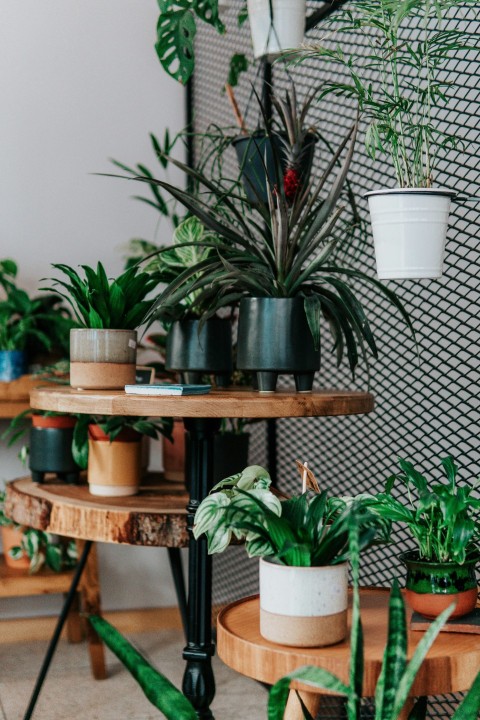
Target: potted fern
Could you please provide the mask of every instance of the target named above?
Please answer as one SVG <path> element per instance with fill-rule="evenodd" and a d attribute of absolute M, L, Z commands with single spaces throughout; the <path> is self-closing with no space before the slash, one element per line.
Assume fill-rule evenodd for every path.
<path fill-rule="evenodd" d="M 201 503 L 195 515 L 194 537 L 206 534 L 209 554 L 221 552 L 227 548 L 232 538 L 243 540 L 249 557 L 260 557 L 260 632 L 267 640 L 287 645 L 310 647 L 336 644 L 346 636 L 349 535 L 353 526 L 358 527 L 359 545 L 364 550 L 387 527 L 383 520 L 360 502 L 348 503 L 338 498 L 328 498 L 326 491 L 321 492 L 310 473 L 310 480 L 316 491 L 310 494 L 305 487 L 301 495 L 282 500 L 270 490 L 271 481 L 268 472 L 260 466 L 249 466 L 242 471 L 221 481 Z"/>
<path fill-rule="evenodd" d="M 440 110 L 447 108 L 455 87 L 445 80 L 446 65 L 455 54 L 469 49 L 470 35 L 464 29 L 448 27 L 448 10 L 467 4 L 462 0 L 420 0 L 416 2 L 402 2 L 358 0 L 352 6 L 348 5 L 327 19 L 326 42 L 317 43 L 299 53 L 300 58 L 315 58 L 332 63 L 351 78 L 350 82 L 331 81 L 326 83 L 320 97 L 330 93 L 356 98 L 367 127 L 365 138 L 366 150 L 373 162 L 380 153 L 388 156 L 397 180 L 397 188 L 376 188 L 367 194 L 371 215 L 378 275 L 381 279 L 418 278 L 437 278 L 442 275 L 444 251 L 451 203 L 457 194 L 455 188 L 435 187 L 436 171 L 440 160 L 459 144 L 460 139 L 441 128 L 438 118 Z M 370 38 L 368 61 L 352 52 L 356 42 L 350 43 L 348 51 L 331 43 L 332 31 L 346 37 L 364 34 Z M 418 36 L 413 40 L 408 29 L 413 23 L 419 28 Z M 372 83 L 372 72 L 376 78 Z"/>
<path fill-rule="evenodd" d="M 54 279 L 54 286 L 70 305 L 81 328 L 70 330 L 70 383 L 72 387 L 84 389 L 123 389 L 125 385 L 135 383 L 137 336 L 136 328 L 141 324 L 154 302 L 145 298 L 156 288 L 156 281 L 137 267 L 129 268 L 117 278 L 109 281 L 103 266 L 99 261 L 96 271 L 83 264 L 84 278 L 75 269 L 64 264 L 53 264 L 54 268 L 66 276 L 66 280 Z"/>

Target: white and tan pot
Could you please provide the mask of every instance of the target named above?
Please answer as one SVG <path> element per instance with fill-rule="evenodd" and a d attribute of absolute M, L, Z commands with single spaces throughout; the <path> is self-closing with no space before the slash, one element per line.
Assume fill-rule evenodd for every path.
<path fill-rule="evenodd" d="M 248 13 L 255 59 L 266 56 L 271 60 L 286 50 L 300 47 L 304 40 L 306 11 L 306 0 L 271 0 L 272 15 L 270 9 L 270 0 L 247 0 Z"/>
<path fill-rule="evenodd" d="M 383 279 L 405 279 L 438 278 L 442 276 L 445 245 L 452 199 L 456 196 L 456 192 L 446 189 L 405 188 L 407 189 L 375 190 L 366 194 L 369 204 L 374 242 L 378 278 Z"/>
<path fill-rule="evenodd" d="M 71 329 L 70 334 L 70 386 L 79 389 L 123 389 L 126 384 L 135 384 L 137 333 L 133 330 L 97 329 Z"/>
<path fill-rule="evenodd" d="M 142 448 L 141 435 L 130 429 L 125 429 L 111 443 L 108 436 L 96 425 L 90 425 L 88 431 L 89 437 L 88 442 L 89 446 L 88 467 L 87 473 L 90 494 L 107 497 L 118 497 L 134 495 L 138 492 L 142 473 L 141 468 Z"/>
<path fill-rule="evenodd" d="M 347 563 L 332 566 L 314 567 L 292 567 L 277 564 L 263 557 L 260 561 L 260 633 L 267 640 L 284 645 L 302 647 L 319 647 L 331 645 L 342 641 L 347 633 L 348 579 Z"/>

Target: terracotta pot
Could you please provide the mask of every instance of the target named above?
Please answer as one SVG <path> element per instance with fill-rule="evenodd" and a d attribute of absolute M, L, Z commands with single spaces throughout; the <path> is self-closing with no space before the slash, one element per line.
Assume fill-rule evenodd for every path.
<path fill-rule="evenodd" d="M 30 559 L 24 554 L 21 558 L 17 559 L 12 558 L 9 553 L 10 549 L 21 544 L 23 534 L 21 529 L 16 528 L 13 526 L 2 526 L 1 529 L 4 560 L 6 565 L 12 569 L 23 570 L 29 570 L 30 566 Z"/>
<path fill-rule="evenodd" d="M 348 579 L 347 563 L 332 566 L 314 567 L 294 567 L 276 564 L 267 558 L 261 558 L 260 563 L 260 633 L 267 640 L 284 645 L 300 647 L 319 647 L 331 645 L 342 641 L 347 633 Z"/>
<path fill-rule="evenodd" d="M 412 551 L 401 554 L 400 558 L 407 568 L 407 574 L 405 596 L 408 603 L 412 609 L 429 618 L 435 618 L 455 601 L 456 605 L 451 617 L 459 617 L 472 611 L 476 606 L 478 590 L 475 572 L 475 567 L 479 560 L 479 556 L 469 558 L 461 565 L 454 562 L 437 563 L 420 559 L 417 551 Z"/>
<path fill-rule="evenodd" d="M 70 334 L 70 386 L 79 389 L 124 389 L 125 384 L 135 384 L 135 378 L 137 337 L 136 331 L 130 330 L 98 329 L 71 329 Z"/>
<path fill-rule="evenodd" d="M 77 418 L 67 415 L 59 415 L 51 416 L 33 415 L 30 436 L 29 466 L 33 482 L 43 482 L 46 473 L 53 473 L 60 479 L 70 483 L 77 483 L 80 469 L 73 459 L 72 451 L 73 431 Z"/>
<path fill-rule="evenodd" d="M 97 496 L 116 497 L 133 495 L 138 492 L 141 478 L 141 435 L 127 427 L 112 443 L 97 425 L 89 425 L 89 437 L 88 480 L 90 493 Z"/>
<path fill-rule="evenodd" d="M 69 415 L 54 415 L 50 416 L 38 415 L 33 414 L 31 419 L 32 421 L 32 426 L 38 428 L 51 428 L 60 429 L 73 428 L 76 423 L 76 417 Z"/>
<path fill-rule="evenodd" d="M 165 438 L 162 439 L 163 447 L 163 455 L 164 479 L 173 482 L 185 482 L 185 454 L 186 438 L 183 420 L 175 418 L 174 422 L 172 435 L 174 443 Z"/>

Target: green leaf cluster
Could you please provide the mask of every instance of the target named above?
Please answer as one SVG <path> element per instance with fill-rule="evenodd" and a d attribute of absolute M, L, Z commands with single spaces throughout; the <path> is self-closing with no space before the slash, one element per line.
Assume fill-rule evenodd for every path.
<path fill-rule="evenodd" d="M 399 187 L 432 187 L 437 160 L 459 144 L 459 138 L 450 132 L 440 130 L 438 110 L 448 106 L 454 87 L 446 76 L 446 70 L 451 59 L 476 48 L 476 37 L 466 30 L 448 24 L 449 10 L 477 4 L 476 0 L 355 0 L 326 19 L 325 39 L 291 55 L 296 63 L 313 58 L 332 65 L 342 75 L 346 74 L 349 80 L 326 82 L 320 94 L 320 98 L 331 94 L 355 99 L 367 124 L 365 143 L 368 154 L 374 161 L 380 152 L 390 155 Z M 368 40 L 368 52 L 364 54 L 354 39 L 360 35 Z M 345 36 L 343 45 L 336 40 L 337 34 Z M 409 32 L 413 23 L 419 34 Z"/>
<path fill-rule="evenodd" d="M 282 500 L 269 489 L 271 481 L 268 472 L 260 466 L 249 466 L 243 471 L 220 482 L 200 504 L 195 517 L 194 534 L 196 538 L 205 533 L 207 537 L 209 554 L 221 552 L 228 546 L 233 536 L 244 541 L 249 557 L 272 557 L 280 564 L 292 566 L 321 566 L 342 563 L 349 557 L 349 535 L 353 524 L 358 528 L 360 550 L 369 547 L 378 536 L 387 536 L 388 524 L 360 501 L 353 503 L 337 498 L 329 498 L 326 491 L 313 495 L 308 492 Z"/>
<path fill-rule="evenodd" d="M 88 425 L 97 424 L 109 438 L 112 443 L 123 430 L 129 428 L 156 441 L 161 435 L 172 441 L 173 418 L 163 418 L 155 419 L 137 416 L 98 416 L 79 414 L 74 428 L 72 446 L 72 454 L 75 461 L 82 469 L 86 469 L 88 464 Z"/>
<path fill-rule="evenodd" d="M 134 329 L 141 325 L 151 308 L 154 301 L 145 299 L 156 287 L 156 282 L 148 273 L 141 271 L 138 266 L 129 268 L 117 278 L 109 281 L 102 263 L 98 262 L 96 271 L 83 264 L 84 278 L 73 268 L 64 264 L 51 265 L 66 276 L 66 281 L 50 278 L 54 283 L 54 289 L 69 303 L 78 322 L 82 327 L 100 329 Z"/>
<path fill-rule="evenodd" d="M 417 544 L 420 558 L 435 562 L 457 562 L 461 564 L 473 553 L 478 551 L 477 543 L 480 539 L 480 498 L 476 489 L 478 482 L 473 485 L 458 485 L 458 468 L 453 458 L 449 456 L 440 460 L 448 482 L 432 483 L 414 467 L 411 462 L 401 458 L 397 459 L 402 472 L 393 475 L 386 480 L 385 492 L 372 496 L 362 496 L 374 512 L 391 522 L 404 523 Z M 400 489 L 396 486 L 400 486 L 401 496 L 408 498 L 408 505 L 393 495 L 393 491 Z"/>
<path fill-rule="evenodd" d="M 61 307 L 61 296 L 57 293 L 42 297 L 30 298 L 26 291 L 17 287 L 16 280 L 18 269 L 17 264 L 11 259 L 0 260 L 0 287 L 3 291 L 3 297 L 0 301 L 0 350 L 28 350 L 29 355 L 33 356 L 35 352 L 57 348 L 66 354 L 68 347 L 69 331 L 73 323 L 65 309 Z"/>

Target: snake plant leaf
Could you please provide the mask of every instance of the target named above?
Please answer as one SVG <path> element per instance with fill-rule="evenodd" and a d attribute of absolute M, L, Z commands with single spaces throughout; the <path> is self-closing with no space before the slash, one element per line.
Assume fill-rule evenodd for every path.
<path fill-rule="evenodd" d="M 349 689 L 347 685 L 330 672 L 320 668 L 309 666 L 298 668 L 298 669 L 277 681 L 270 691 L 268 703 L 268 720 L 283 720 L 284 715 L 290 689 L 290 685 L 292 681 L 296 680 L 306 685 L 327 690 L 337 694 L 345 695 L 349 695 Z"/>
<path fill-rule="evenodd" d="M 187 83 L 193 72 L 195 63 L 194 42 L 196 31 L 196 24 L 191 8 L 191 3 L 186 0 L 158 0 L 160 11 L 157 27 L 157 40 L 155 44 L 155 50 L 164 70 L 172 77 L 183 84 Z"/>
<path fill-rule="evenodd" d="M 376 720 L 389 720 L 394 717 L 392 711 L 395 701 L 398 686 L 405 672 L 407 648 L 407 631 L 404 604 L 398 582 L 395 578 L 392 587 L 389 604 L 388 639 L 384 654 L 381 672 L 377 683 L 375 696 Z"/>
<path fill-rule="evenodd" d="M 186 697 L 165 677 L 161 674 L 134 648 L 131 643 L 116 630 L 110 623 L 100 616 L 90 616 L 89 621 L 94 630 L 107 646 L 125 666 L 140 686 L 148 700 L 159 710 L 163 713 L 167 720 L 196 720 L 197 715 L 193 707 Z"/>
<path fill-rule="evenodd" d="M 453 716 L 451 720 L 478 720 L 480 713 L 480 671 L 477 675 L 471 688 L 460 704 Z"/>
<path fill-rule="evenodd" d="M 363 629 L 360 611 L 359 577 L 360 555 L 359 528 L 355 511 L 350 517 L 349 526 L 349 548 L 351 564 L 353 591 L 352 616 L 351 625 L 350 644 L 351 650 L 349 672 L 349 689 L 347 703 L 347 713 L 349 718 L 360 718 L 360 699 L 363 693 L 364 655 L 364 646 Z"/>

